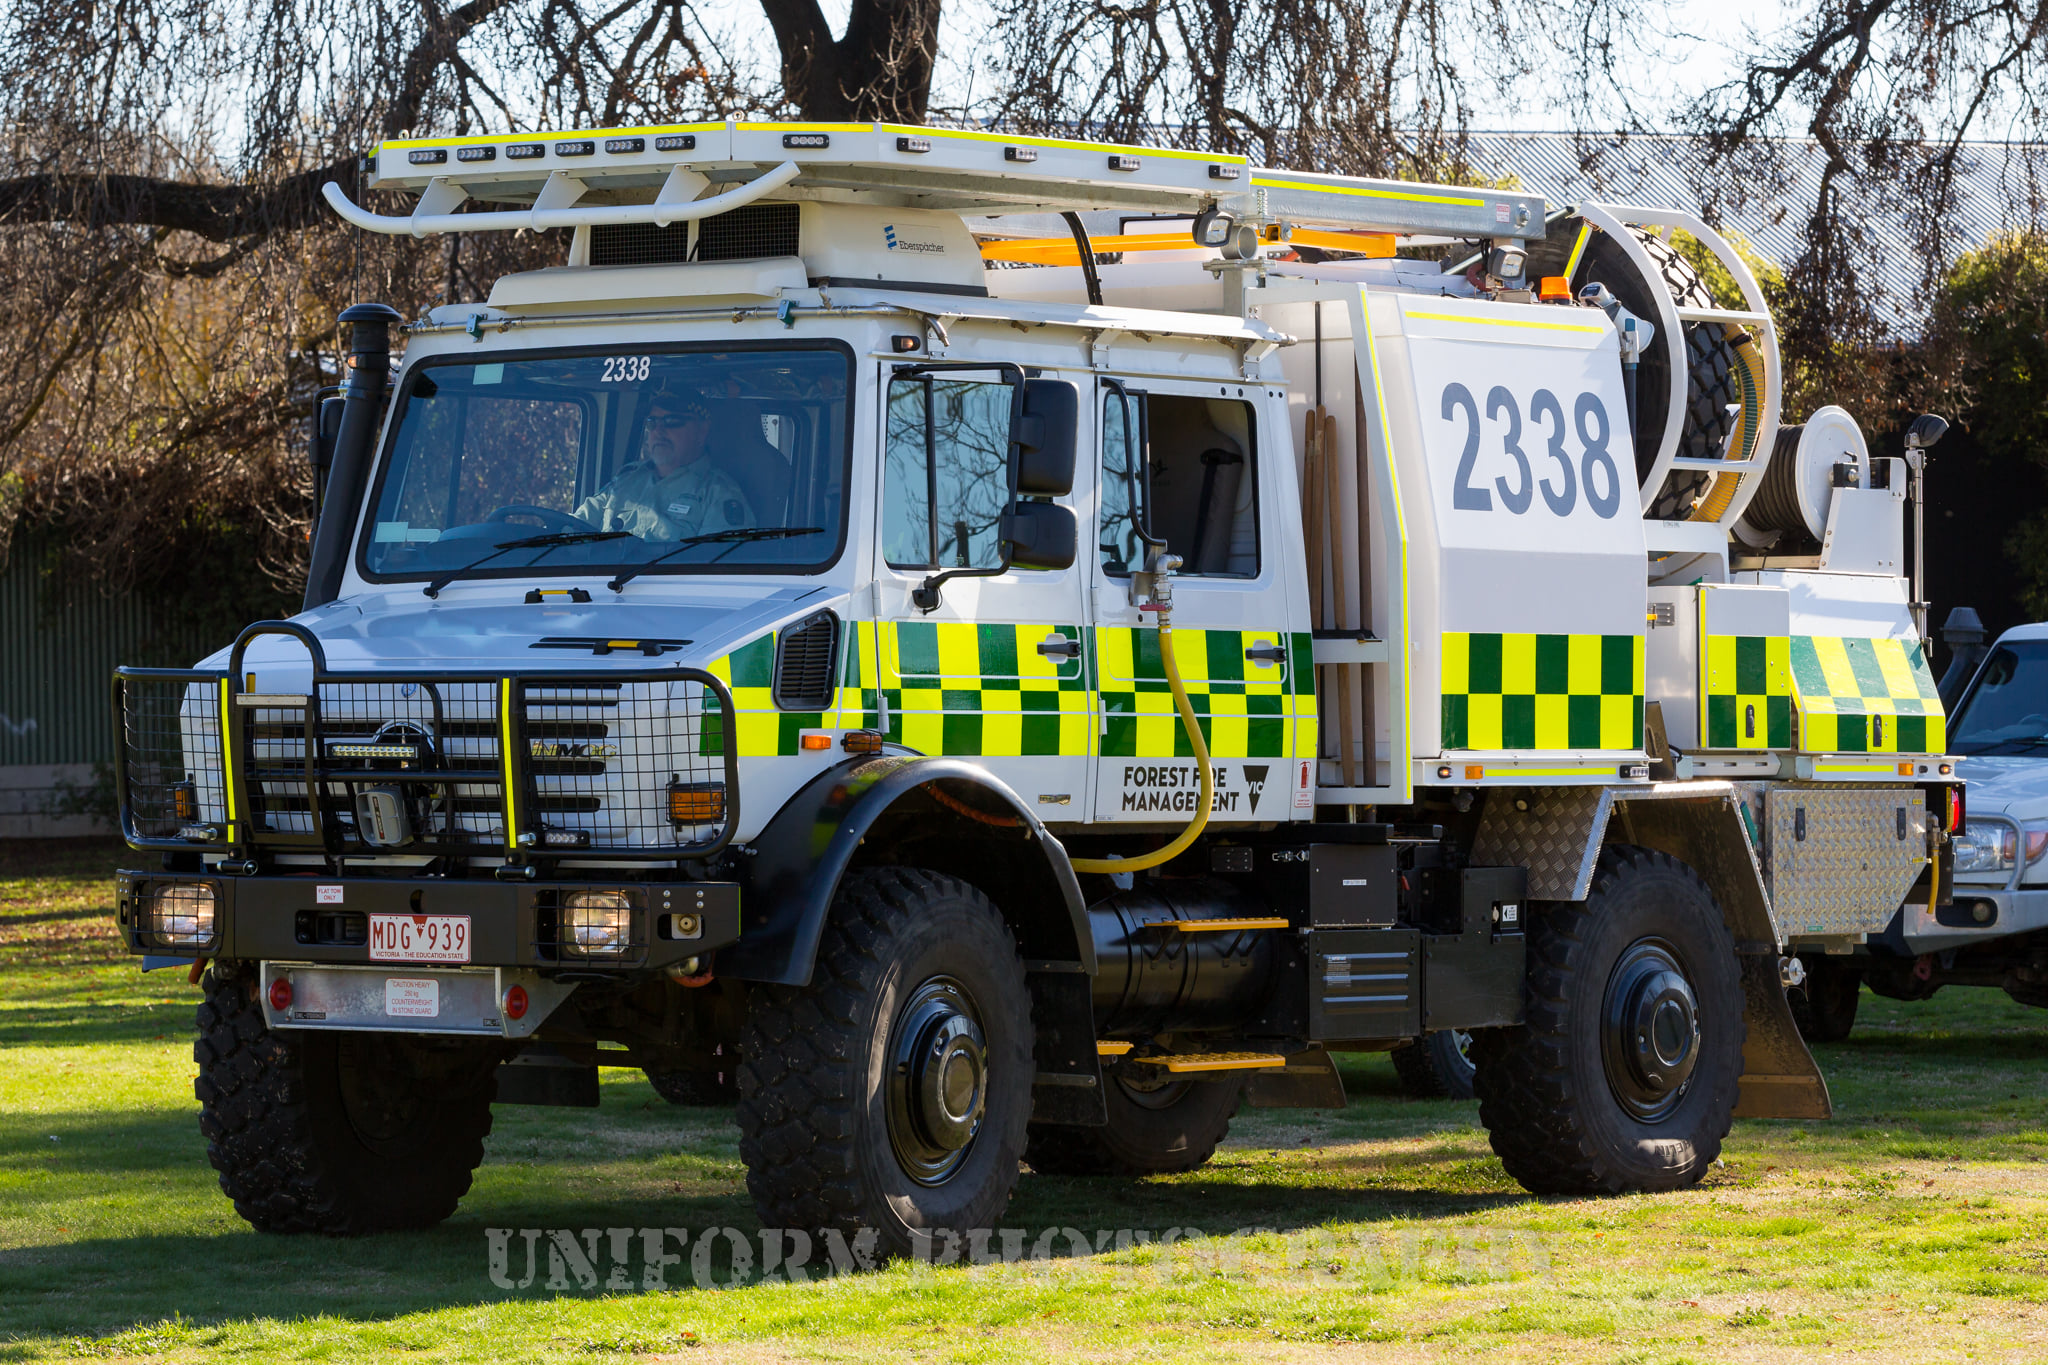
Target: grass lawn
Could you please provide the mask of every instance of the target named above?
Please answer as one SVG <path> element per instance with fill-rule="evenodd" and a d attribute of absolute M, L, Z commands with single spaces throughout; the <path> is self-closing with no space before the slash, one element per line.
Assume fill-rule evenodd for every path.
<path fill-rule="evenodd" d="M 82 841 L 0 853 L 0 1359 L 591 1360 L 600 1358 L 1017 1360 L 1476 1359 L 1491 1361 L 2043 1360 L 2048 1352 L 2048 1017 L 1987 991 L 1953 991 L 1914 1007 L 1865 996 L 1856 1033 L 1821 1054 L 1839 1111 L 1832 1123 L 1739 1122 L 1712 1177 L 1683 1194 L 1598 1200 L 1537 1200 L 1519 1191 L 1492 1157 L 1471 1104 L 1402 1100 L 1384 1057 L 1350 1059 L 1348 1111 L 1247 1111 L 1212 1165 L 1186 1176 L 1133 1182 L 1024 1176 L 1004 1224 L 1035 1240 L 1043 1229 L 1205 1230 L 1176 1242 L 1053 1259 L 702 1289 L 672 1265 L 667 1290 L 644 1290 L 637 1258 L 623 1287 L 547 1289 L 546 1265 L 523 1290 L 492 1283 L 486 1228 L 587 1229 L 601 1251 L 609 1228 L 754 1229 L 728 1110 L 671 1108 L 634 1072 L 608 1072 L 599 1111 L 501 1108 L 475 1187 L 454 1219 L 430 1233 L 342 1241 L 264 1237 L 249 1231 L 217 1189 L 196 1127 L 189 1040 L 197 992 L 178 971 L 143 974 L 117 952 L 109 921 L 116 845 Z M 512 1236 L 509 1279 L 524 1274 L 526 1244 Z"/>

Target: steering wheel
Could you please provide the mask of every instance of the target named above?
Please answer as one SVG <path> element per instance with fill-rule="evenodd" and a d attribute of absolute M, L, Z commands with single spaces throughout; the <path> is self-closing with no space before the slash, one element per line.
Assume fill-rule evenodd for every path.
<path fill-rule="evenodd" d="M 515 504 L 498 507 L 484 518 L 484 523 L 505 523 L 516 517 L 529 517 L 539 520 L 547 532 L 572 532 L 593 530 L 590 524 L 570 514 L 555 509 L 534 505 Z"/>

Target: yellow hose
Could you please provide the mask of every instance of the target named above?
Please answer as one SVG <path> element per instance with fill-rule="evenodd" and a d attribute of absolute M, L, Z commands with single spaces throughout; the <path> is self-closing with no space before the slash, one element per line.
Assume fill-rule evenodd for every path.
<path fill-rule="evenodd" d="M 1186 850 L 1204 832 L 1213 800 L 1213 774 L 1208 750 L 1179 673 L 1172 646 L 1172 631 L 1169 612 L 1160 611 L 1157 630 L 1163 666 L 1182 723 L 1191 743 L 1200 774 L 1200 792 L 1198 808 L 1192 820 L 1172 842 L 1148 854 L 1126 859 L 1073 858 L 1070 864 L 1076 872 L 1115 874 L 1146 870 L 1166 863 Z"/>
<path fill-rule="evenodd" d="M 1742 400 L 1742 410 L 1729 447 L 1731 459 L 1746 460 L 1754 455 L 1760 434 L 1764 369 L 1762 354 L 1754 339 L 1739 327 L 1729 323 L 1725 329 L 1728 339 L 1734 342 Z M 1718 521 L 1731 502 L 1740 484 L 1740 475 L 1721 474 L 1715 476 L 1709 492 L 1695 509 L 1690 520 L 1703 522 Z"/>

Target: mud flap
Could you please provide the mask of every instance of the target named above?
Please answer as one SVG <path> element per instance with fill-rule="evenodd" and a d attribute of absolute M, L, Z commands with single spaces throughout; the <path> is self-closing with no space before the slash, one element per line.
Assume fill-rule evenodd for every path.
<path fill-rule="evenodd" d="M 1309 1108 L 1342 1109 L 1347 1106 L 1347 1097 L 1332 1055 L 1318 1048 L 1288 1056 L 1285 1068 L 1255 1073 L 1250 1079 L 1245 1098 L 1247 1105 L 1256 1108 Z"/>
<path fill-rule="evenodd" d="M 1033 1122 L 1099 1127 L 1108 1121 L 1093 1022 L 1092 979 L 1081 962 L 1026 961 L 1026 983 L 1031 995 L 1034 1032 L 1034 1076 L 1031 1117 Z"/>
<path fill-rule="evenodd" d="M 1735 1118 L 1824 1119 L 1833 1116 L 1827 1085 L 1796 1026 L 1780 975 L 1778 949 L 1774 943 L 1737 941 L 1745 1001 L 1744 1069 L 1739 1081 Z"/>

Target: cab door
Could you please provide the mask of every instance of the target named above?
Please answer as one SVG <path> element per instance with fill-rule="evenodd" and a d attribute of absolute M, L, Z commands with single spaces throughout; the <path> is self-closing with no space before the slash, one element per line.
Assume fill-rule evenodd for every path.
<path fill-rule="evenodd" d="M 1092 630 L 1100 712 L 1096 820 L 1183 823 L 1195 810 L 1200 775 L 1167 682 L 1154 619 L 1133 600 L 1132 575 L 1147 567 L 1147 536 L 1183 561 L 1172 582 L 1174 657 L 1214 763 L 1213 821 L 1286 820 L 1299 803 L 1312 814 L 1308 784 L 1295 757 L 1298 735 L 1313 753 L 1313 680 L 1305 615 L 1284 567 L 1301 563 L 1299 548 L 1282 544 L 1278 511 L 1292 499 L 1292 457 L 1268 410 L 1275 401 L 1260 387 L 1131 379 L 1100 385 Z"/>
<path fill-rule="evenodd" d="M 878 722 L 892 741 L 920 753 L 974 759 L 1007 783 L 1049 823 L 1088 818 L 1086 779 L 1094 732 L 1083 640 L 1085 559 L 1064 570 L 1011 569 L 988 574 L 1002 564 L 1001 519 L 1007 500 L 1012 389 L 996 372 L 963 371 L 902 377 L 883 371 L 882 495 L 875 654 L 879 685 Z M 928 610 L 913 595 L 944 573 L 949 575 L 932 587 Z M 1075 496 L 1054 499 L 1071 507 Z"/>

